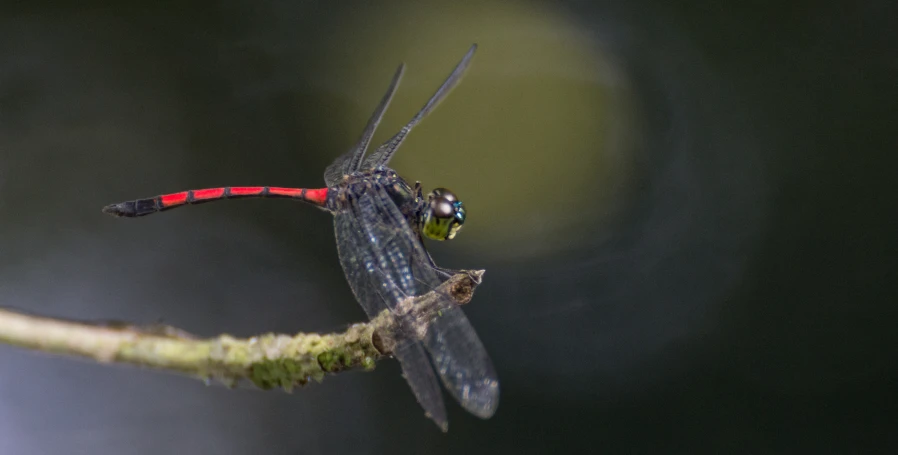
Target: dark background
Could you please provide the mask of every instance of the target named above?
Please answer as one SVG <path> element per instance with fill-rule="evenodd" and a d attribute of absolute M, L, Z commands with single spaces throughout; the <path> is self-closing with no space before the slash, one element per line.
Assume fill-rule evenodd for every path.
<path fill-rule="evenodd" d="M 225 389 L 174 375 L 60 359 L 8 348 L 0 349 L 0 454 L 313 453 L 892 453 L 898 448 L 896 311 L 898 256 L 895 190 L 896 10 L 892 2 L 743 2 L 679 4 L 649 0 L 630 2 L 310 2 L 233 0 L 224 2 L 83 2 L 79 8 L 34 3 L 0 6 L 0 305 L 51 316 L 169 323 L 202 335 L 336 330 L 365 318 L 342 277 L 328 214 L 284 201 L 238 201 L 191 208 L 139 220 L 112 220 L 98 211 L 104 204 L 192 188 L 227 185 L 320 186 L 325 165 L 353 144 L 400 60 L 410 66 L 377 140 L 385 140 L 421 106 L 473 41 L 481 44 L 471 72 L 459 88 L 408 140 L 392 165 L 409 179 L 454 189 L 469 207 L 469 222 L 456 241 L 430 246 L 443 266 L 487 269 L 486 281 L 466 311 L 498 367 L 502 390 L 500 409 L 490 421 L 480 421 L 449 402 L 450 432 L 444 435 L 423 415 L 393 361 L 380 362 L 375 372 L 339 374 L 291 394 Z"/>

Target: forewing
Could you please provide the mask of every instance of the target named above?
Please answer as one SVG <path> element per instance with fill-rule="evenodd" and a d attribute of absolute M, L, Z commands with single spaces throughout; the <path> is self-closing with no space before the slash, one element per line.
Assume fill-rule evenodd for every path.
<path fill-rule="evenodd" d="M 498 406 L 499 392 L 498 378 L 490 358 L 476 333 L 460 307 L 449 303 L 432 323 L 426 333 L 424 344 L 443 383 L 452 396 L 469 412 L 481 418 L 490 418 L 495 412 Z"/>
<path fill-rule="evenodd" d="M 384 223 L 383 218 L 376 213 L 378 209 L 370 194 L 364 194 L 335 216 L 335 228 L 340 260 L 350 285 L 356 297 L 369 317 L 374 317 L 386 308 L 393 308 L 400 299 L 412 295 L 413 286 L 407 264 L 407 251 L 398 240 L 403 237 L 395 234 L 395 229 L 401 229 L 404 224 L 392 227 Z M 420 341 L 411 339 L 402 342 L 392 352 L 401 365 L 405 377 L 417 400 L 428 416 L 445 432 L 448 427 L 445 407 L 436 377 Z"/>
<path fill-rule="evenodd" d="M 386 303 L 394 299 L 391 291 L 375 284 L 387 279 L 381 270 L 375 266 L 376 261 L 372 257 L 357 219 L 351 210 L 343 210 L 337 212 L 335 216 L 335 232 L 339 258 L 349 284 L 356 298 L 368 316 L 372 318 L 388 307 Z"/>
<path fill-rule="evenodd" d="M 374 134 L 388 107 L 398 87 L 404 72 L 405 65 L 401 64 L 397 69 L 386 92 L 370 118 L 357 143 L 353 148 L 336 159 L 325 171 L 325 181 L 327 186 L 332 186 L 341 180 L 344 175 L 349 174 L 357 170 Z"/>
<path fill-rule="evenodd" d="M 363 169 L 370 169 L 380 165 L 386 165 L 411 130 L 431 112 L 435 109 L 438 104 L 443 100 L 460 81 L 469 66 L 477 48 L 474 43 L 452 72 L 436 92 L 419 112 L 397 133 L 393 137 L 377 148 L 378 149 L 367 157 L 361 167 Z"/>
<path fill-rule="evenodd" d="M 440 388 L 427 355 L 420 342 L 406 342 L 395 348 L 393 353 L 401 365 L 404 376 L 420 405 L 424 408 L 426 415 L 434 421 L 444 432 L 448 431 L 448 419 Z"/>
<path fill-rule="evenodd" d="M 442 311 L 429 325 L 423 342 L 443 383 L 452 396 L 468 411 L 482 418 L 490 418 L 498 406 L 499 389 L 497 376 L 491 360 L 475 331 L 461 309 L 445 294 L 442 298 Z M 409 227 L 404 217 L 383 188 L 378 188 L 379 196 L 371 199 L 379 205 L 371 213 L 380 219 L 365 218 L 375 231 L 380 230 L 376 235 L 389 236 L 391 245 L 407 258 L 401 265 L 410 268 L 414 295 L 421 295 L 433 291 L 442 283 L 416 233 Z M 404 225 L 403 229 L 388 228 L 400 222 Z M 398 264 L 387 260 L 386 264 Z M 397 276 L 402 274 L 392 273 Z"/>

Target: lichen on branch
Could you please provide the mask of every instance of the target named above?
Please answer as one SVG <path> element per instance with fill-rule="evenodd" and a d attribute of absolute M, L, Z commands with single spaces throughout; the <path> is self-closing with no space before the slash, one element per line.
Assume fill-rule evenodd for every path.
<path fill-rule="evenodd" d="M 431 293 L 406 299 L 392 310 L 386 310 L 369 322 L 354 324 L 343 332 L 326 334 L 302 333 L 291 335 L 270 333 L 243 339 L 224 334 L 211 338 L 199 338 L 179 329 L 162 325 L 144 326 L 115 322 L 91 323 L 41 317 L 0 309 L 0 343 L 60 355 L 88 358 L 101 363 L 127 364 L 179 373 L 207 380 L 217 380 L 234 387 L 240 380 L 246 380 L 263 389 L 282 388 L 289 391 L 312 380 L 321 381 L 327 373 L 334 373 L 355 368 L 373 370 L 376 361 L 390 355 L 396 344 L 408 336 L 409 320 L 413 321 L 413 336 L 423 336 L 428 322 L 441 310 L 446 295 L 458 305 L 469 303 L 484 271 L 460 271 Z M 403 336 L 398 335 L 398 317 L 403 319 Z"/>

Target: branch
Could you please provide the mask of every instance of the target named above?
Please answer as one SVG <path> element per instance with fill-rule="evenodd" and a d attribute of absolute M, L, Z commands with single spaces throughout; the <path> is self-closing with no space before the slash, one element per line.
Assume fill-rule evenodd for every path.
<path fill-rule="evenodd" d="M 262 388 L 282 387 L 289 392 L 296 385 L 304 385 L 311 379 L 321 381 L 326 373 L 334 373 L 352 368 L 373 369 L 376 361 L 390 355 L 399 339 L 398 333 L 408 334 L 410 330 L 418 337 L 423 336 L 427 324 L 441 309 L 439 295 L 447 295 L 459 305 L 469 303 L 484 271 L 460 271 L 431 293 L 401 301 L 393 311 L 386 310 L 367 323 L 354 324 L 344 332 L 327 334 L 301 333 L 290 335 L 269 333 L 246 339 L 238 339 L 226 334 L 206 339 L 201 339 L 173 327 L 160 325 L 144 327 L 123 323 L 89 323 L 34 316 L 0 309 L 0 343 L 50 353 L 91 359 L 100 363 L 118 363 L 171 371 L 207 380 L 216 379 L 233 388 L 243 378 Z"/>

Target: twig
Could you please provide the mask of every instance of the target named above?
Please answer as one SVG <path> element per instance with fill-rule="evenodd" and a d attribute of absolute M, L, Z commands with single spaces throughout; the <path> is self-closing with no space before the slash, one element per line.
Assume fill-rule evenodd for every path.
<path fill-rule="evenodd" d="M 373 369 L 376 361 L 389 355 L 400 338 L 411 336 L 423 336 L 427 323 L 442 309 L 440 295 L 447 295 L 458 304 L 469 303 L 484 271 L 463 271 L 453 276 L 431 293 L 405 300 L 392 311 L 385 311 L 367 323 L 353 324 L 345 332 L 328 334 L 302 333 L 291 335 L 269 333 L 241 340 L 225 334 L 213 338 L 201 339 L 170 326 L 153 326 L 143 327 L 122 323 L 88 323 L 34 316 L 0 309 L 0 343 L 44 352 L 92 359 L 100 363 L 128 364 L 180 373 L 208 380 L 215 379 L 234 387 L 240 379 L 246 379 L 262 389 L 281 387 L 288 391 L 311 380 L 321 381 L 326 373 L 334 373 L 351 368 Z"/>

